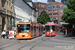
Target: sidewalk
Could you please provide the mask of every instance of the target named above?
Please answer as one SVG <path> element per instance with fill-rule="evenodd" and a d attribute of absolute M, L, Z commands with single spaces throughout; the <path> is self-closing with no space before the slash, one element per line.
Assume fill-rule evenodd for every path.
<path fill-rule="evenodd" d="M 61 33 L 56 36 L 54 37 L 61 40 L 71 41 L 75 41 L 75 36 L 68 34 L 70 35 L 63 35 L 63 33 Z"/>

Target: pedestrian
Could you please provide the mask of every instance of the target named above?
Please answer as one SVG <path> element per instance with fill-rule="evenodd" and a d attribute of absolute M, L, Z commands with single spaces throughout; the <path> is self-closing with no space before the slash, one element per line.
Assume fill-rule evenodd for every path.
<path fill-rule="evenodd" d="M 3 30 L 2 34 L 2 38 L 5 38 L 6 34 L 5 30 Z"/>
<path fill-rule="evenodd" d="M 7 38 L 9 38 L 9 28 L 7 28 L 6 35 Z"/>
<path fill-rule="evenodd" d="M 51 27 L 50 32 L 51 37 L 52 35 L 52 33 L 53 31 Z"/>
<path fill-rule="evenodd" d="M 14 37 L 16 40 L 16 30 L 14 30 Z"/>
<path fill-rule="evenodd" d="M 65 29 L 63 29 L 63 32 L 65 36 Z"/>
<path fill-rule="evenodd" d="M 65 29 L 65 32 L 67 36 L 67 29 Z"/>

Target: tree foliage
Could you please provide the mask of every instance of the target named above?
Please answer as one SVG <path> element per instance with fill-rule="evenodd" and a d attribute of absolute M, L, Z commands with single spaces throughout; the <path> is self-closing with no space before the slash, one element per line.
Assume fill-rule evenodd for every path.
<path fill-rule="evenodd" d="M 68 0 L 67 3 L 67 8 L 64 8 L 64 12 L 63 10 L 64 13 L 61 18 L 64 22 L 67 22 L 74 25 L 75 23 L 75 0 Z"/>
<path fill-rule="evenodd" d="M 41 14 L 37 19 L 37 23 L 46 24 L 48 22 L 50 22 L 50 18 L 49 17 L 44 10 L 43 12 L 42 10 Z"/>

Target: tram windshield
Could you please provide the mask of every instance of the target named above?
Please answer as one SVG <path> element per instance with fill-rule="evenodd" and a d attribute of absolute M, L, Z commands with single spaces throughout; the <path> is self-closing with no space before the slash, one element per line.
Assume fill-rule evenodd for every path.
<path fill-rule="evenodd" d="M 30 32 L 30 24 L 18 24 L 17 26 L 17 30 L 18 34 L 20 32 Z"/>
<path fill-rule="evenodd" d="M 51 26 L 46 26 L 46 31 L 50 31 L 51 27 L 52 28 L 54 32 L 55 30 L 55 26 L 53 26 L 49 25 Z"/>

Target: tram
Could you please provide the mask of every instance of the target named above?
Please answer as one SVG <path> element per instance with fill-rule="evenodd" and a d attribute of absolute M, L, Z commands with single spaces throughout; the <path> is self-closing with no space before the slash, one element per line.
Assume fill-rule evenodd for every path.
<path fill-rule="evenodd" d="M 19 22 L 17 23 L 16 24 L 16 31 L 17 29 L 16 34 L 16 39 L 30 39 L 35 37 L 42 36 L 43 32 L 42 30 L 43 30 L 42 26 L 43 28 L 42 24 L 37 24 L 33 22 Z"/>
<path fill-rule="evenodd" d="M 50 22 L 52 23 L 49 23 L 45 24 L 45 36 L 56 36 L 59 32 L 59 26 L 54 23 Z M 52 28 L 52 32 L 50 31 Z"/>

